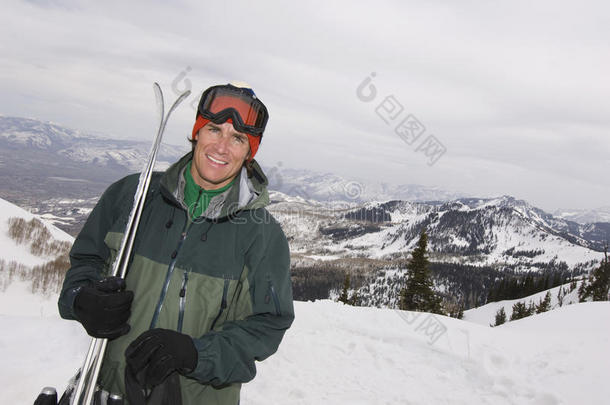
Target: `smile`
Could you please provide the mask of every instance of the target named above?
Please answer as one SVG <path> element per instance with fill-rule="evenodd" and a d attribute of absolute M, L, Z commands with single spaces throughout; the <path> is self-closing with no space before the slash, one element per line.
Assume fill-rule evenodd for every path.
<path fill-rule="evenodd" d="M 206 154 L 206 157 L 213 162 L 217 164 L 226 165 L 229 163 L 227 162 L 213 158 L 212 156 Z"/>

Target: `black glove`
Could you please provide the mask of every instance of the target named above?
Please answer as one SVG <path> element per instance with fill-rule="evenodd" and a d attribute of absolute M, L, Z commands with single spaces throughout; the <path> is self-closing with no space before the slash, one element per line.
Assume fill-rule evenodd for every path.
<path fill-rule="evenodd" d="M 93 286 L 82 287 L 75 297 L 74 301 L 73 310 L 77 319 L 84 327 L 89 335 L 93 337 L 113 339 L 125 334 L 131 329 L 127 322 L 131 313 L 130 308 L 134 297 L 132 291 L 125 291 L 125 282 L 122 278 L 116 277 L 108 277 L 94 283 Z"/>
<path fill-rule="evenodd" d="M 172 372 L 177 371 L 182 374 L 188 374 L 196 368 L 198 360 L 198 353 L 191 337 L 175 331 L 164 329 L 153 329 L 144 332 L 130 344 L 126 350 L 125 354 L 128 371 L 135 375 L 141 387 L 146 388 L 151 388 L 163 382 Z"/>

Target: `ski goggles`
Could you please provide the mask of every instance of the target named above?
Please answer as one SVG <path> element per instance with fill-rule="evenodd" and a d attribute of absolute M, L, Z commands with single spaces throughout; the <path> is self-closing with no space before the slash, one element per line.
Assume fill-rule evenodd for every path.
<path fill-rule="evenodd" d="M 259 100 L 251 89 L 237 87 L 230 84 L 210 87 L 202 94 L 198 108 L 198 113 L 205 118 L 217 124 L 225 123 L 230 118 L 234 127 L 237 131 L 256 136 L 262 136 L 268 119 L 268 112 L 263 103 Z"/>

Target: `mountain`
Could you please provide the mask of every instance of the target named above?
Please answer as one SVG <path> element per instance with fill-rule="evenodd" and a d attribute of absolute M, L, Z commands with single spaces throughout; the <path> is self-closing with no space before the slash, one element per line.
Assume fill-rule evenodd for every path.
<path fill-rule="evenodd" d="M 325 255 L 326 259 L 362 257 L 389 260 L 403 257 L 414 247 L 422 227 L 427 230 L 429 242 L 428 247 L 433 260 L 483 265 L 504 265 L 527 271 L 539 263 L 562 260 L 571 266 L 599 259 L 604 240 L 610 236 L 604 224 L 594 224 L 582 225 L 554 217 L 524 201 L 505 196 L 493 199 L 459 199 L 448 202 L 415 202 L 401 201 L 371 202 L 364 204 L 327 204 L 286 196 L 276 192 L 271 194 L 272 204 L 270 209 L 283 225 L 294 252 L 307 256 Z"/>
<path fill-rule="evenodd" d="M 47 218 L 63 229 L 74 235 L 79 231 L 86 217 L 103 191 L 113 182 L 130 173 L 139 171 L 144 165 L 151 146 L 151 142 L 120 140 L 112 139 L 67 128 L 57 124 L 32 119 L 1 116 L 0 124 L 0 197 L 40 214 L 46 214 Z M 183 147 L 162 145 L 158 157 L 157 167 L 161 169 L 166 167 L 189 149 L 187 144 Z"/>
<path fill-rule="evenodd" d="M 414 185 L 397 186 L 363 182 L 334 175 L 286 168 L 279 164 L 265 170 L 270 181 L 271 210 L 282 225 L 291 247 L 296 296 L 304 299 L 327 298 L 332 290 L 341 285 L 345 271 L 353 272 L 354 283 L 376 287 L 377 283 L 387 283 L 387 274 L 402 275 L 411 250 L 424 226 L 429 234 L 430 256 L 437 272 L 446 278 L 436 280 L 437 286 L 452 294 L 468 294 L 473 305 L 482 300 L 493 279 L 509 273 L 558 271 L 579 274 L 592 268 L 601 256 L 599 252 L 610 237 L 610 222 L 582 224 L 552 215 L 513 197 L 475 198 L 434 188 Z M 21 118 L 0 117 L 0 196 L 29 209 L 75 236 L 102 192 L 112 182 L 142 167 L 151 144 L 145 142 L 115 140 L 66 128 L 56 124 Z M 160 154 L 160 166 L 164 167 L 178 159 L 185 149 L 165 145 Z M 391 304 L 392 297 L 371 297 L 371 305 Z"/>
<path fill-rule="evenodd" d="M 490 291 L 499 280 L 531 274 L 537 277 L 562 280 L 585 273 L 595 267 L 603 257 L 602 246 L 610 234 L 606 223 L 582 225 L 557 218 L 521 200 L 508 196 L 491 199 L 464 198 L 448 202 L 417 202 L 399 201 L 371 202 L 363 204 L 334 202 L 328 203 L 288 196 L 278 192 L 272 192 L 270 210 L 282 225 L 291 246 L 293 286 L 295 296 L 302 300 L 332 297 L 342 285 L 346 273 L 351 274 L 352 290 L 357 291 L 362 305 L 382 307 L 395 307 L 399 289 L 406 282 L 408 258 L 424 228 L 428 235 L 428 249 L 435 286 L 446 299 L 461 302 L 467 308 L 484 304 Z"/>
<path fill-rule="evenodd" d="M 580 223 L 581 224 L 605 222 L 606 223 L 610 223 L 610 206 L 606 206 L 604 207 L 600 207 L 596 209 L 587 210 L 571 209 L 567 209 L 557 210 L 552 214 L 556 217 Z"/>
<path fill-rule="evenodd" d="M 54 160 L 70 161 L 76 163 L 82 163 L 111 168 L 123 168 L 133 172 L 141 170 L 146 160 L 151 146 L 151 142 L 111 139 L 102 135 L 96 135 L 64 127 L 58 124 L 24 118 L 0 116 L 0 145 L 2 149 L 20 153 L 26 150 L 43 151 L 56 157 Z M 188 150 L 187 146 L 182 147 L 162 144 L 157 159 L 157 166 L 161 169 L 167 167 Z M 81 180 L 79 176 L 76 180 Z"/>
<path fill-rule="evenodd" d="M 339 201 L 359 203 L 371 201 L 403 200 L 414 201 L 448 201 L 469 196 L 464 193 L 454 192 L 435 187 L 414 184 L 398 185 L 367 181 L 355 178 L 346 178 L 330 173 L 321 173 L 309 170 L 286 168 L 280 162 L 275 167 L 262 166 L 269 180 L 269 185 L 271 189 L 290 196 L 296 196 L 307 199 L 325 202 Z"/>
<path fill-rule="evenodd" d="M 0 197 L 40 214 L 44 214 L 57 225 L 74 235 L 79 231 L 86 217 L 105 188 L 113 182 L 126 175 L 141 170 L 149 152 L 151 142 L 119 140 L 68 128 L 54 123 L 25 118 L 0 116 Z M 373 199 L 441 200 L 445 201 L 464 195 L 419 185 L 392 185 L 348 179 L 331 174 L 323 174 L 312 171 L 284 168 L 279 164 L 265 169 L 271 188 L 292 196 L 323 201 L 341 201 L 359 203 Z M 162 144 L 158 157 L 156 168 L 161 171 L 188 151 L 189 145 L 177 146 Z"/>

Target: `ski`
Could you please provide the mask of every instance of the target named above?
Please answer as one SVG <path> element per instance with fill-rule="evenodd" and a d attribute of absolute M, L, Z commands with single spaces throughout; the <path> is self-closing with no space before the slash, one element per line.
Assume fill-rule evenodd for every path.
<path fill-rule="evenodd" d="M 173 112 L 183 100 L 190 95 L 190 89 L 179 95 L 165 115 L 164 110 L 164 100 L 163 93 L 158 83 L 154 83 L 153 87 L 157 104 L 159 119 L 159 126 L 144 169 L 140 174 L 138 185 L 134 196 L 134 200 L 121 245 L 113 266 L 111 275 L 126 278 L 128 264 L 140 219 L 144 206 L 158 152 L 167 122 Z M 78 371 L 70 381 L 59 402 L 60 405 L 94 405 L 94 397 L 98 397 L 96 403 L 103 397 L 103 403 L 121 404 L 123 399 L 115 394 L 97 392 L 97 382 L 108 340 L 100 338 L 92 338 L 83 366 Z M 50 394 L 53 388 L 45 387 L 34 404 L 57 404 L 57 399 Z"/>

